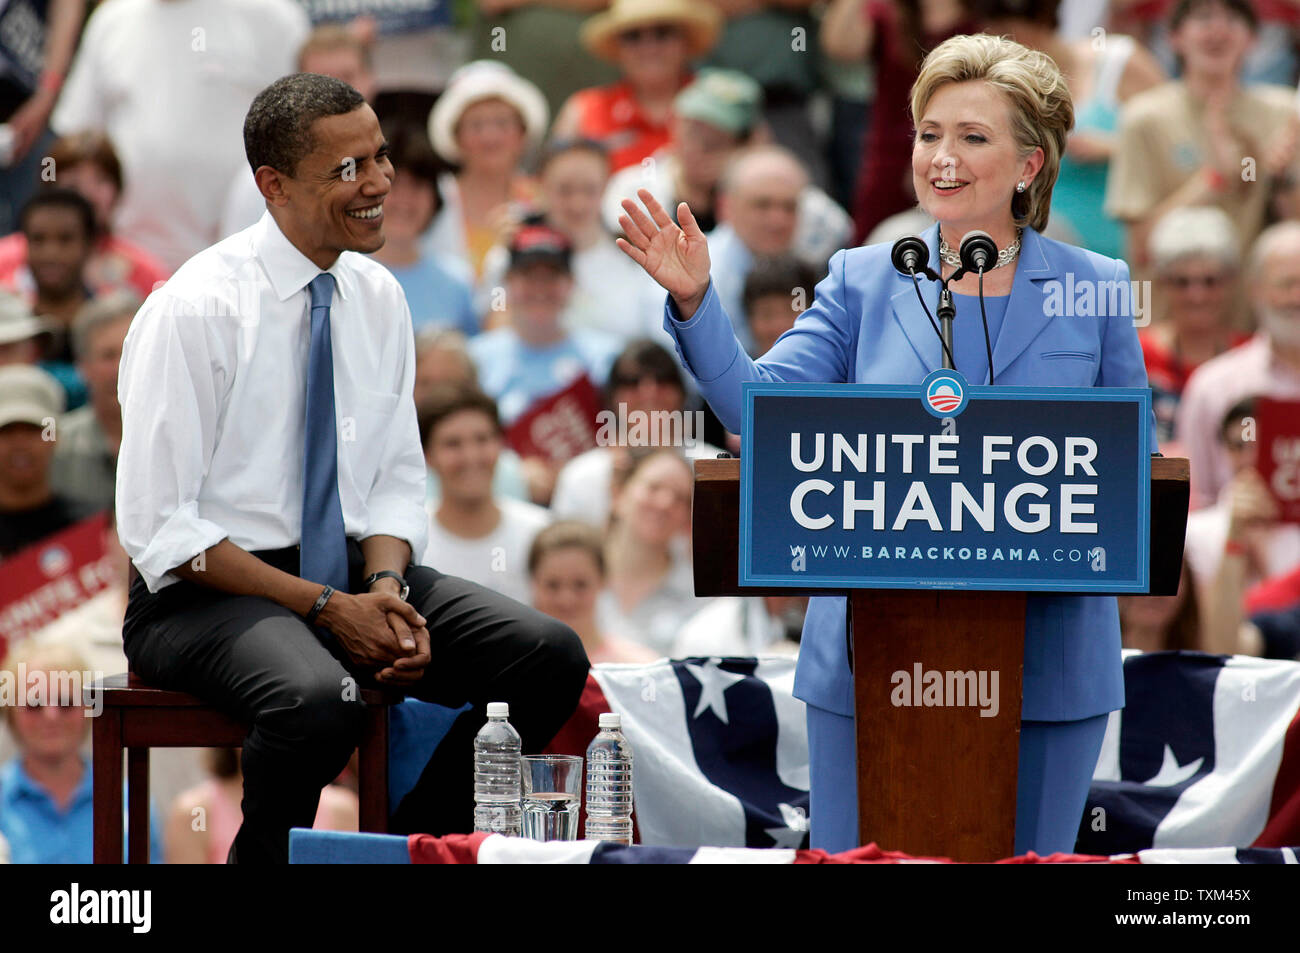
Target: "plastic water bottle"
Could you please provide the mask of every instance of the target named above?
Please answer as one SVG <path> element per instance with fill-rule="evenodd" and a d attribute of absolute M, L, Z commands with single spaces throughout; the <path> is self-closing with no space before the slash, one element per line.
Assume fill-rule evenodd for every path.
<path fill-rule="evenodd" d="M 476 736 L 474 744 L 474 785 L 475 795 L 474 830 L 516 836 L 521 834 L 521 777 L 520 772 L 521 738 L 508 721 L 509 705 L 503 702 L 494 702 L 487 705 L 488 721 Z"/>
<path fill-rule="evenodd" d="M 586 794 L 587 816 L 585 831 L 585 839 L 613 842 L 629 846 L 632 842 L 633 776 L 633 757 L 631 747 L 621 732 L 621 719 L 617 713 L 604 713 L 599 716 L 599 732 L 588 747 L 586 755 Z"/>

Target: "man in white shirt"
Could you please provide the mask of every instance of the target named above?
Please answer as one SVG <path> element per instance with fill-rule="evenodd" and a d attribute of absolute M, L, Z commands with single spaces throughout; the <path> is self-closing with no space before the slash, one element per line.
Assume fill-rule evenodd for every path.
<path fill-rule="evenodd" d="M 369 102 L 373 102 L 377 89 L 369 44 L 354 31 L 338 23 L 327 23 L 313 29 L 297 54 L 297 71 L 332 76 L 356 88 Z M 228 236 L 256 222 L 264 210 L 264 202 L 253 177 L 241 161 L 228 187 L 222 207 L 217 238 Z"/>
<path fill-rule="evenodd" d="M 414 348 L 410 316 L 398 283 L 385 268 L 362 255 L 383 245 L 383 203 L 394 175 L 377 117 L 355 89 L 327 76 L 298 74 L 279 79 L 255 98 L 244 124 L 245 149 L 268 208 L 261 221 L 195 256 L 144 303 L 126 339 L 119 378 L 123 425 L 116 498 L 120 538 L 141 577 L 132 584 L 123 635 L 132 670 L 152 684 L 191 692 L 252 725 L 243 747 L 244 819 L 231 856 L 242 861 L 286 861 L 289 827 L 311 826 L 321 789 L 342 770 L 358 740 L 363 712 L 356 681 L 378 683 L 452 708 L 470 703 L 392 819 L 393 829 L 441 834 L 469 829 L 471 744 L 488 701 L 508 701 L 525 750 L 540 750 L 573 711 L 586 680 L 587 659 L 573 630 L 480 586 L 411 562 L 425 548 L 424 467 L 413 402 Z"/>
<path fill-rule="evenodd" d="M 59 136 L 92 129 L 107 133 L 123 164 L 125 187 L 115 218 L 115 233 L 154 254 L 170 271 L 220 237 L 217 232 L 227 186 L 242 163 L 240 127 L 248 105 L 261 87 L 294 69 L 296 52 L 308 35 L 309 21 L 301 5 L 291 0 L 119 0 L 99 4 L 89 18 L 70 72 L 50 121 Z"/>

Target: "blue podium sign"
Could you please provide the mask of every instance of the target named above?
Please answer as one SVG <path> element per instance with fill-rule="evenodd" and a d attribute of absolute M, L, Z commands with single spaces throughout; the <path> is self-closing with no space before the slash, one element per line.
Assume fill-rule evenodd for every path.
<path fill-rule="evenodd" d="M 952 588 L 1093 593 L 1139 593 L 1148 591 L 1151 395 L 1146 388 L 1099 388 L 971 386 L 956 371 L 934 371 L 921 385 L 746 383 L 743 387 L 739 584 L 745 586 L 812 588 Z"/>

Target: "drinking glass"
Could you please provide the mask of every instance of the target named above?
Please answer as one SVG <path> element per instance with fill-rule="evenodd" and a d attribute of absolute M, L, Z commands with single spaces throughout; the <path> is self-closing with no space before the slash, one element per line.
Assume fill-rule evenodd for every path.
<path fill-rule="evenodd" d="M 581 785 L 583 769 L 583 758 L 579 756 L 561 755 L 528 755 L 521 758 L 523 795 L 522 816 L 522 836 L 541 841 L 567 840 L 572 841 L 577 839 L 581 801 Z"/>

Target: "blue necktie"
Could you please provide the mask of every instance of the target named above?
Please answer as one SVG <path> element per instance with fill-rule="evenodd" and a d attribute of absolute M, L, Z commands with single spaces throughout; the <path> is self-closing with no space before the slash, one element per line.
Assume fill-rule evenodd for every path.
<path fill-rule="evenodd" d="M 334 276 L 323 272 L 309 283 L 311 303 L 310 321 L 311 331 L 306 392 L 302 523 L 301 528 L 300 577 L 348 592 L 348 561 L 346 537 L 338 490 L 337 471 L 335 398 L 330 331 L 330 308 L 334 286 Z"/>

